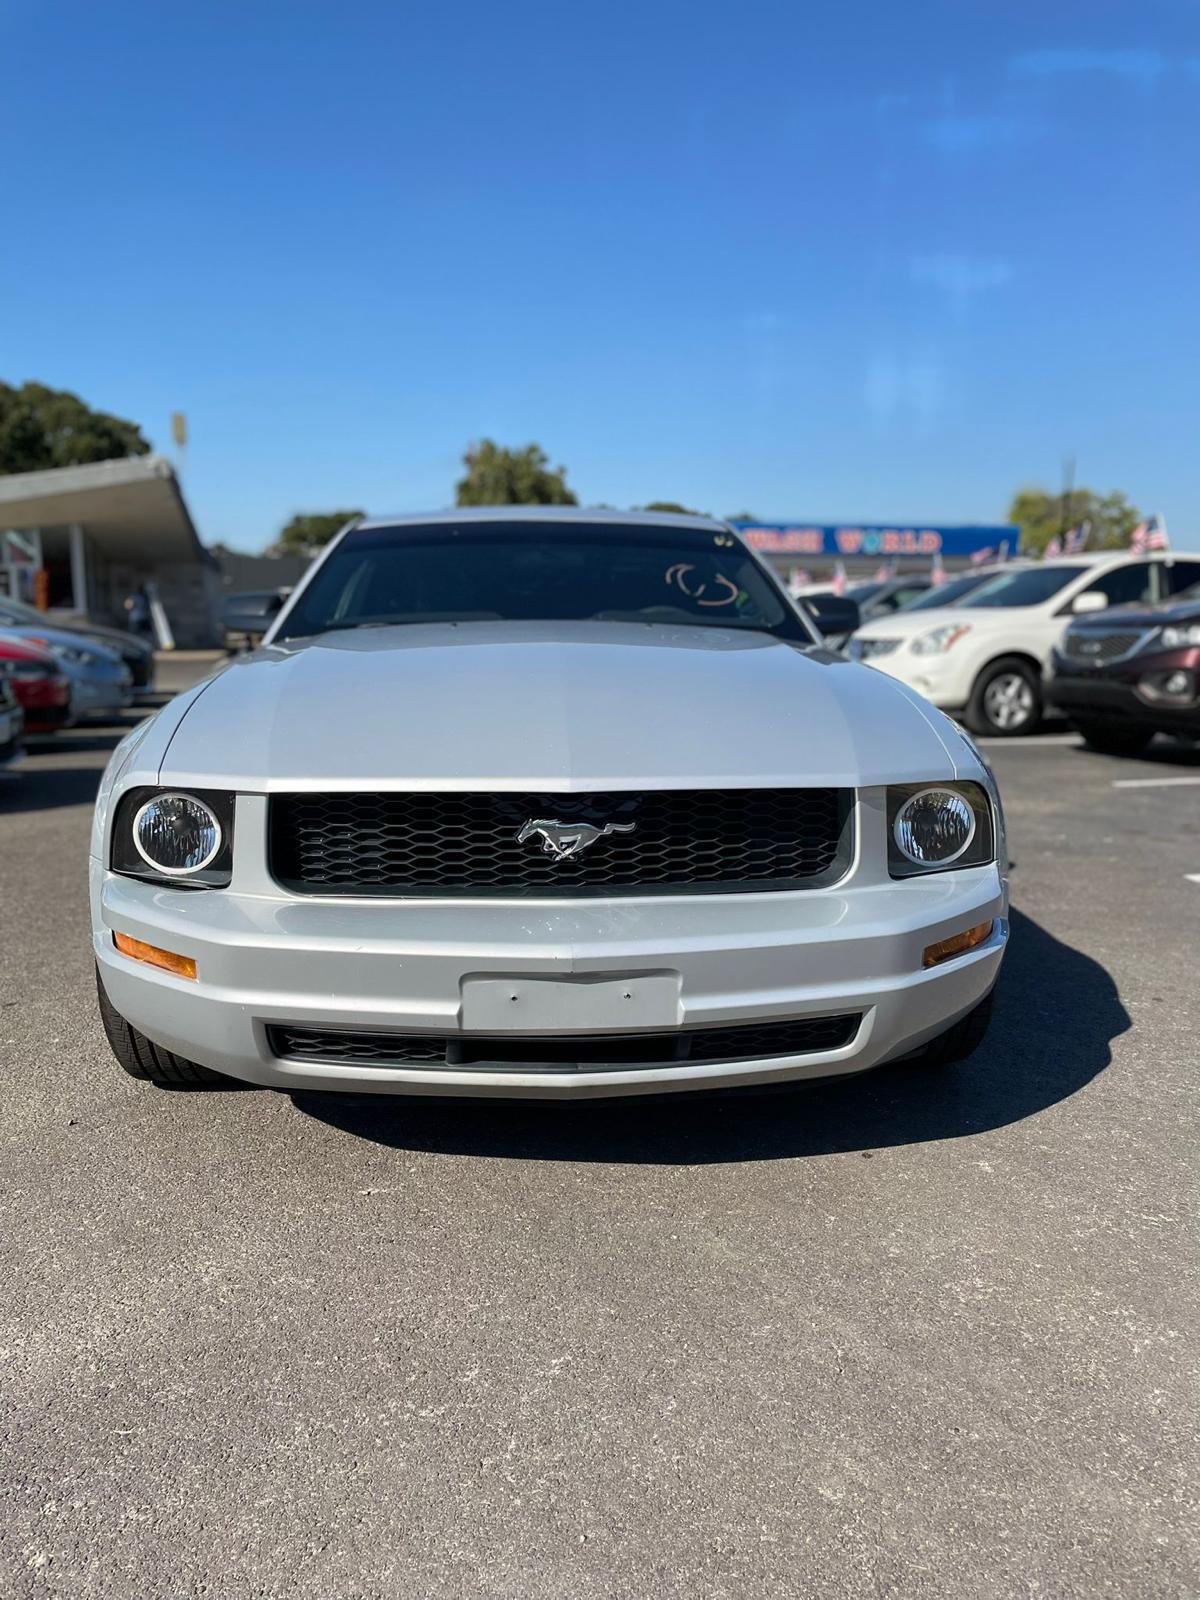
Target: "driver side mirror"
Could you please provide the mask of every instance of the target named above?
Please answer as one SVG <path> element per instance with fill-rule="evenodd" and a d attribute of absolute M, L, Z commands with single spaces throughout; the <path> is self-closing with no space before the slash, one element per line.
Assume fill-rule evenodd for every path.
<path fill-rule="evenodd" d="M 850 634 L 857 630 L 861 621 L 859 605 L 854 599 L 830 594 L 818 594 L 805 597 L 798 602 L 822 636 L 841 636 Z"/>
<path fill-rule="evenodd" d="M 1076 595 L 1071 606 L 1072 613 L 1076 615 L 1094 614 L 1106 610 L 1108 606 L 1108 597 L 1101 592 L 1093 590 L 1089 590 Z"/>

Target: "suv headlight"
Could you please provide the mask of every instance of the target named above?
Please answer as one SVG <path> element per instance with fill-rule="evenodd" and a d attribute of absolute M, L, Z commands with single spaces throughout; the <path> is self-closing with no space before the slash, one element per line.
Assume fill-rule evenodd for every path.
<path fill-rule="evenodd" d="M 953 624 L 940 627 L 913 639 L 910 646 L 911 652 L 917 655 L 928 655 L 944 653 L 962 638 L 970 632 L 970 626 L 963 624 Z"/>
<path fill-rule="evenodd" d="M 1169 649 L 1200 646 L 1200 621 L 1185 624 L 1163 626 L 1160 636 L 1161 647 Z"/>
<path fill-rule="evenodd" d="M 110 863 L 113 872 L 181 886 L 224 887 L 230 882 L 232 859 L 233 797 L 229 792 L 146 788 L 135 788 L 122 795 L 113 822 Z"/>
<path fill-rule="evenodd" d="M 995 858 L 995 833 L 991 804 L 985 790 L 977 783 L 895 785 L 888 790 L 888 827 L 889 873 L 895 878 L 991 863 Z"/>

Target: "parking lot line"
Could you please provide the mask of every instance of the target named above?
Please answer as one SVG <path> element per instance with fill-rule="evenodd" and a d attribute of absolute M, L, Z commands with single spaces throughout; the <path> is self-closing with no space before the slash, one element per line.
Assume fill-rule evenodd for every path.
<path fill-rule="evenodd" d="M 1193 786 L 1200 785 L 1200 773 L 1195 776 L 1175 776 L 1169 777 L 1114 780 L 1111 786 L 1119 788 L 1156 787 L 1175 786 Z"/>
<path fill-rule="evenodd" d="M 1007 737 L 980 737 L 975 741 L 979 744 L 985 746 L 1008 747 L 1026 745 L 1045 747 L 1067 745 L 1078 745 L 1081 736 L 1076 733 L 1061 733 L 1059 734 L 1031 735 Z"/>

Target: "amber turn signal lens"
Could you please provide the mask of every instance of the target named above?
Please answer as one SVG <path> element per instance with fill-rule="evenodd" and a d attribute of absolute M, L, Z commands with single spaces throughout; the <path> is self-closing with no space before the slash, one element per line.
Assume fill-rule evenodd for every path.
<path fill-rule="evenodd" d="M 123 954 L 131 958 L 162 969 L 182 978 L 195 980 L 197 975 L 195 960 L 154 946 L 115 931 L 113 936 L 115 947 Z"/>
<path fill-rule="evenodd" d="M 984 943 L 991 933 L 994 923 L 990 920 L 924 948 L 923 966 L 928 968 L 966 952 Z"/>

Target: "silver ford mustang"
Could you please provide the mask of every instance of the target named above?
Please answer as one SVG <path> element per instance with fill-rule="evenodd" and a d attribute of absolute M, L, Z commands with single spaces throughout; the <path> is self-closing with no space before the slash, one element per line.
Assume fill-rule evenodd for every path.
<path fill-rule="evenodd" d="M 91 849 L 91 907 L 102 1019 L 119 1063 L 134 1076 L 169 1085 L 242 1079 L 274 1088 L 465 1096 L 596 1097 L 768 1083 L 854 1073 L 903 1056 L 941 1064 L 964 1058 L 981 1040 L 1008 932 L 1003 820 L 991 773 L 968 737 L 904 685 L 826 651 L 813 625 L 727 525 L 699 518 L 516 508 L 351 524 L 313 567 L 259 648 L 177 698 L 118 746 L 100 785 Z"/>

